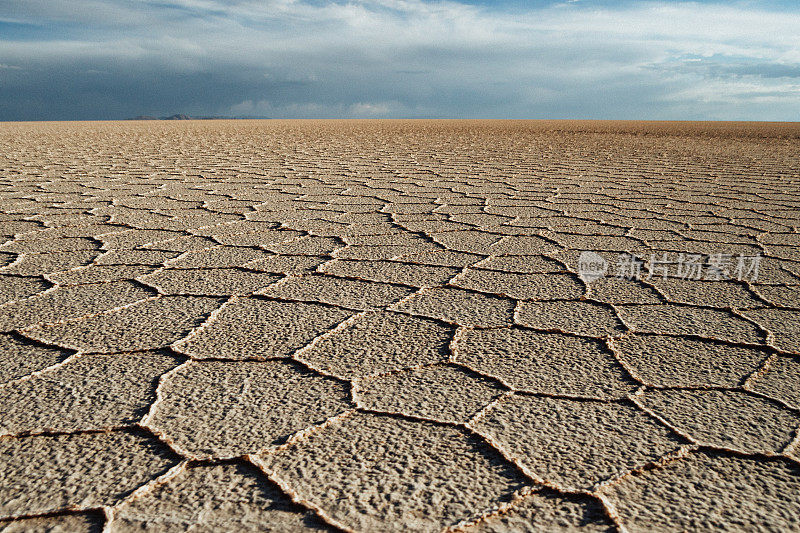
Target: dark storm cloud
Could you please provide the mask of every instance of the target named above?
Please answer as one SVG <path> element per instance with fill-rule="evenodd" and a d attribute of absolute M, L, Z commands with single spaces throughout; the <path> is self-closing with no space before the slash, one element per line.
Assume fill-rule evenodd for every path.
<path fill-rule="evenodd" d="M 52 120 L 125 118 L 140 115 L 162 115 L 171 111 L 203 116 L 210 110 L 226 109 L 246 99 L 258 98 L 269 93 L 276 102 L 289 103 L 308 94 L 308 82 L 296 80 L 279 80 L 266 78 L 261 74 L 226 64 L 216 65 L 210 64 L 207 69 L 178 70 L 169 65 L 141 61 L 81 60 L 80 61 L 35 65 L 0 72 L 0 114 L 5 120 Z"/>

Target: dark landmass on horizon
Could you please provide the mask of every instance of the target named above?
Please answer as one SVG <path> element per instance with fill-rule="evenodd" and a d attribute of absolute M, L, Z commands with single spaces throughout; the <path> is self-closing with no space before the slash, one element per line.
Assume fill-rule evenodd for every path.
<path fill-rule="evenodd" d="M 174 115 L 158 117 L 149 115 L 141 115 L 134 117 L 124 119 L 126 120 L 224 120 L 247 119 L 264 119 L 270 117 L 252 116 L 191 116 L 183 114 L 172 114 Z"/>
<path fill-rule="evenodd" d="M 174 115 L 158 117 L 149 115 L 140 115 L 124 119 L 127 120 L 203 120 L 226 119 L 236 118 L 234 117 L 212 116 L 191 116 L 183 114 L 174 114 Z"/>

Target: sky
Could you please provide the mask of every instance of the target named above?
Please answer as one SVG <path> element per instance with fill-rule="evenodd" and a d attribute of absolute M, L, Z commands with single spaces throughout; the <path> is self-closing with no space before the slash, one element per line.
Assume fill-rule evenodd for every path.
<path fill-rule="evenodd" d="M 0 0 L 0 120 L 85 120 L 174 115 L 288 118 L 564 118 L 698 120 L 800 120 L 800 2 L 785 0 L 722 2 L 650 2 L 583 0 L 483 0 Z"/>

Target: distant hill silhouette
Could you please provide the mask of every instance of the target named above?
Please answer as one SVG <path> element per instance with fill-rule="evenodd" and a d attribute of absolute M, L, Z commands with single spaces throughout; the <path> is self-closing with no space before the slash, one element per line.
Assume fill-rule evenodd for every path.
<path fill-rule="evenodd" d="M 235 119 L 241 117 L 215 116 L 191 116 L 183 114 L 175 114 L 170 116 L 158 117 L 147 115 L 141 115 L 126 119 L 127 120 L 203 120 L 226 119 Z"/>

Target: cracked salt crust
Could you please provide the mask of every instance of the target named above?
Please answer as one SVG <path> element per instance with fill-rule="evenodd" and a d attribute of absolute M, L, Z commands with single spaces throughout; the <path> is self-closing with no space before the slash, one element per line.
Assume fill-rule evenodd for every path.
<path fill-rule="evenodd" d="M 800 398 L 797 393 L 800 268 L 796 124 L 693 123 L 204 121 L 172 123 L 5 124 L 0 135 L 0 467 L 0 530 L 121 531 L 272 529 L 298 531 L 565 531 L 798 530 Z M 681 252 L 762 255 L 758 280 L 744 282 L 647 278 L 649 256 Z M 577 276 L 580 253 L 590 249 L 614 265 L 621 251 L 645 258 L 642 280 L 606 278 L 584 283 Z"/>

